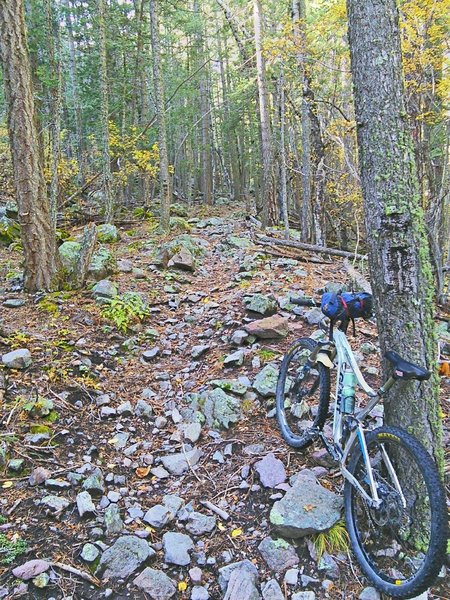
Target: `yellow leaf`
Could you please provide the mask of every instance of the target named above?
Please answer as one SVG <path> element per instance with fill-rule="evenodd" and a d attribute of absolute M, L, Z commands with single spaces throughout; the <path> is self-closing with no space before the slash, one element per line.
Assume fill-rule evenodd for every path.
<path fill-rule="evenodd" d="M 144 478 L 149 474 L 150 470 L 150 466 L 146 467 L 138 467 L 135 472 L 136 472 L 136 475 L 140 478 Z"/>
<path fill-rule="evenodd" d="M 4 489 L 11 488 L 13 486 L 13 482 L 11 481 L 7 481 L 3 483 L 2 488 Z"/>
<path fill-rule="evenodd" d="M 242 529 L 238 528 L 236 529 L 234 529 L 231 533 L 231 537 L 234 538 L 238 537 L 238 536 L 242 535 L 243 532 Z"/>
<path fill-rule="evenodd" d="M 187 585 L 185 581 L 180 581 L 178 584 L 178 590 L 181 592 L 185 591 L 187 589 Z"/>
<path fill-rule="evenodd" d="M 315 507 L 316 509 L 316 505 L 311 504 L 307 504 L 303 506 L 303 509 L 307 512 L 309 512 L 312 511 Z"/>
<path fill-rule="evenodd" d="M 225 526 L 220 522 L 217 525 L 217 526 L 220 532 L 221 530 L 222 532 L 226 530 Z"/>

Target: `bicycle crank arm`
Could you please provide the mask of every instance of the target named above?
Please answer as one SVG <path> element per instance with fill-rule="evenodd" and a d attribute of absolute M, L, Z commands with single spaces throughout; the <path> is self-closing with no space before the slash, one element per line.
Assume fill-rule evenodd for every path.
<path fill-rule="evenodd" d="M 330 455 L 335 461 L 340 462 L 341 458 L 341 455 L 334 445 L 331 444 L 327 439 L 323 431 L 319 431 L 318 434 L 320 438 L 326 449 Z"/>

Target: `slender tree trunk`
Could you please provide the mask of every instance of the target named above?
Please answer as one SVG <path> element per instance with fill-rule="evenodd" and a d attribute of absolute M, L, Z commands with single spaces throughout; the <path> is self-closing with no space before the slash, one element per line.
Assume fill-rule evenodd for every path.
<path fill-rule="evenodd" d="M 285 131 L 286 127 L 285 108 L 284 73 L 282 72 L 278 79 L 279 113 L 279 157 L 280 179 L 280 206 L 284 227 L 284 235 L 286 239 L 289 239 L 289 227 L 288 206 L 287 183 L 287 167 L 286 154 Z"/>
<path fill-rule="evenodd" d="M 170 213 L 170 208 L 172 192 L 172 186 L 169 168 L 166 133 L 164 89 L 161 74 L 161 67 L 158 13 L 158 0 L 150 0 L 151 43 L 152 47 L 153 80 L 154 86 L 156 115 L 158 127 L 159 158 L 160 164 L 161 228 L 165 231 L 169 229 Z"/>
<path fill-rule="evenodd" d="M 380 342 L 382 352 L 391 349 L 397 351 L 411 361 L 429 368 L 432 373 L 431 379 L 418 385 L 414 380 L 393 387 L 385 403 L 386 423 L 400 425 L 410 430 L 432 451 L 440 466 L 443 467 L 442 430 L 439 407 L 439 389 L 435 359 L 437 348 L 433 317 L 434 310 L 432 273 L 419 191 L 413 148 L 406 119 L 397 8 L 395 0 L 347 0 L 351 57 L 361 176 L 365 207 L 366 229 L 368 233 L 369 261 L 376 308 Z"/>
<path fill-rule="evenodd" d="M 71 98 L 75 115 L 75 125 L 76 147 L 79 171 L 79 182 L 82 187 L 85 183 L 87 174 L 87 169 L 85 153 L 85 148 L 83 128 L 83 124 L 77 72 L 77 68 L 76 51 L 73 32 L 72 19 L 72 12 L 70 0 L 64 0 L 64 4 L 66 11 L 66 21 L 65 19 L 69 45 L 69 73 L 71 85 Z"/>
<path fill-rule="evenodd" d="M 259 110 L 261 129 L 262 159 L 262 179 L 261 183 L 262 213 L 262 219 L 263 227 L 274 225 L 278 223 L 278 214 L 275 190 L 273 156 L 272 137 L 269 113 L 269 101 L 265 69 L 265 61 L 262 50 L 262 17 L 260 0 L 254 0 L 253 5 L 254 34 L 255 38 L 257 73 L 257 78 L 259 94 Z"/>
<path fill-rule="evenodd" d="M 57 282 L 58 261 L 55 236 L 51 222 L 46 186 L 39 149 L 39 142 L 36 126 L 31 75 L 22 0 L 1 0 L 0 5 L 0 56 L 3 69 L 3 73 L 14 176 L 25 261 L 24 285 L 27 291 L 32 292 L 42 289 L 48 290 L 55 289 Z"/>
<path fill-rule="evenodd" d="M 105 0 L 98 0 L 98 37 L 100 60 L 100 69 L 99 73 L 100 85 L 101 106 L 100 115 L 102 135 L 102 159 L 103 181 L 103 187 L 105 211 L 105 222 L 112 223 L 114 215 L 114 206 L 112 188 L 112 177 L 110 161 L 109 122 L 108 78 L 107 71 L 106 36 L 105 20 L 106 12 Z"/>
<path fill-rule="evenodd" d="M 56 12 L 55 7 L 54 0 L 46 0 L 45 4 L 47 23 L 48 43 L 50 66 L 53 78 L 50 91 L 50 121 L 51 143 L 51 178 L 49 200 L 50 211 L 52 226 L 56 231 L 57 221 L 57 214 L 60 191 L 58 168 L 61 156 L 61 96 L 62 78 L 60 54 L 61 54 L 59 27 L 59 16 Z"/>

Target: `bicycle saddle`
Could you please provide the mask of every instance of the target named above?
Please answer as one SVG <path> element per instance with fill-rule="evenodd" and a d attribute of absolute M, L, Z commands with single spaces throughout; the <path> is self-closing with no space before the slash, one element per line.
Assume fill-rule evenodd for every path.
<path fill-rule="evenodd" d="M 392 363 L 394 367 L 393 377 L 396 379 L 410 380 L 415 379 L 421 381 L 427 380 L 431 377 L 431 372 L 423 368 L 405 360 L 398 354 L 394 351 L 389 351 L 383 356 Z"/>

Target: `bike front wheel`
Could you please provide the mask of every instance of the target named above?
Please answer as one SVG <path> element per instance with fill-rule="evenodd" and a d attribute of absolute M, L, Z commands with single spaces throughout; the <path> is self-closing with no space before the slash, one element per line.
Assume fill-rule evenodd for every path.
<path fill-rule="evenodd" d="M 297 448 L 303 448 L 311 443 L 323 427 L 328 412 L 330 395 L 330 370 L 318 361 L 313 366 L 307 361 L 318 344 L 310 338 L 300 338 L 291 347 L 285 355 L 282 362 L 276 388 L 276 410 L 277 420 L 284 440 L 291 446 Z"/>
<path fill-rule="evenodd" d="M 384 426 L 368 433 L 365 439 L 375 484 L 381 503 L 377 509 L 370 505 L 357 488 L 347 480 L 344 489 L 344 499 L 347 528 L 354 552 L 366 576 L 382 592 L 396 598 L 413 598 L 428 589 L 438 575 L 445 557 L 448 530 L 445 495 L 435 464 L 425 448 L 412 436 L 400 428 Z M 367 468 L 359 444 L 351 454 L 348 470 L 371 497 Z"/>

